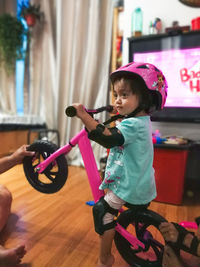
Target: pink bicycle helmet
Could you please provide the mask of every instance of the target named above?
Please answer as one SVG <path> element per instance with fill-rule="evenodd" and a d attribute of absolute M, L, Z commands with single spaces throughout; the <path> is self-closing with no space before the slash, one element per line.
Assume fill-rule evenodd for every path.
<path fill-rule="evenodd" d="M 156 67 L 152 64 L 148 63 L 140 63 L 132 62 L 128 64 L 119 68 L 110 75 L 110 76 L 112 83 L 116 76 L 120 74 L 135 74 L 141 77 L 144 81 L 146 85 L 149 90 L 154 91 L 158 94 L 158 105 L 157 109 L 163 109 L 164 106 L 166 101 L 167 94 L 167 90 L 168 86 L 165 77 L 161 71 Z"/>

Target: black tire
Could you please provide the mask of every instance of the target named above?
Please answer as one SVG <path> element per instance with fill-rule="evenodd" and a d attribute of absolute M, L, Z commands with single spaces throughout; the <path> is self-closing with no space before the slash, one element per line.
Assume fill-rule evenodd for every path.
<path fill-rule="evenodd" d="M 54 161 L 40 174 L 34 170 L 39 163 L 43 161 L 58 149 L 56 145 L 52 143 L 47 141 L 37 140 L 27 148 L 31 151 L 35 151 L 35 157 L 24 157 L 23 164 L 25 175 L 28 181 L 36 190 L 40 192 L 49 194 L 50 193 L 54 193 L 60 190 L 64 185 L 67 179 L 68 175 L 68 166 L 67 161 L 64 155 L 57 157 L 55 161 Z"/>
<path fill-rule="evenodd" d="M 117 220 L 118 223 L 126 229 L 132 234 L 134 235 L 141 241 L 145 244 L 145 249 L 139 251 L 134 249 L 130 243 L 121 235 L 116 231 L 114 239 L 117 248 L 119 252 L 123 258 L 130 266 L 137 267 L 162 267 L 162 262 L 163 252 L 165 243 L 164 239 L 158 228 L 161 222 L 166 222 L 166 219 L 156 213 L 152 211 L 147 209 L 148 210 L 139 211 L 135 213 L 129 209 L 120 214 Z M 153 237 L 156 236 L 156 239 Z"/>

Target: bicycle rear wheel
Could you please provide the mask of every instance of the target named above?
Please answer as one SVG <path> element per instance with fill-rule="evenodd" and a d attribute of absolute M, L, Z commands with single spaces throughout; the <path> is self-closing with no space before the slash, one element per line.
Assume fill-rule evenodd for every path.
<path fill-rule="evenodd" d="M 162 262 L 163 252 L 165 243 L 164 239 L 158 228 L 161 222 L 166 222 L 166 219 L 151 210 L 147 210 L 139 211 L 135 214 L 130 208 L 119 215 L 117 222 L 129 232 L 140 240 L 145 245 L 145 249 L 134 249 L 130 243 L 120 234 L 116 231 L 114 239 L 117 248 L 119 252 L 123 258 L 130 266 L 137 267 L 162 267 Z"/>
<path fill-rule="evenodd" d="M 44 193 L 54 193 L 60 190 L 64 185 L 67 179 L 68 173 L 68 166 L 67 161 L 64 155 L 58 157 L 40 174 L 34 170 L 38 164 L 42 162 L 58 149 L 56 145 L 48 141 L 38 140 L 29 146 L 28 150 L 35 151 L 35 156 L 31 157 L 24 157 L 23 164 L 25 175 L 29 183 L 38 191 Z"/>

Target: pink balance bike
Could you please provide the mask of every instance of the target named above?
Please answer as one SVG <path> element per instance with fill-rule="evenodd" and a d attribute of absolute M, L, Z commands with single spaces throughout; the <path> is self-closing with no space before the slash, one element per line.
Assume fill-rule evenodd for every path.
<path fill-rule="evenodd" d="M 38 140 L 29 146 L 29 150 L 36 152 L 34 157 L 25 157 L 23 164 L 25 174 L 30 184 L 38 191 L 44 193 L 54 193 L 60 190 L 64 185 L 67 179 L 68 173 L 68 165 L 65 157 L 74 146 L 78 145 L 81 153 L 89 181 L 95 203 L 104 195 L 104 191 L 98 189 L 101 183 L 101 179 L 88 135 L 86 130 L 82 129 L 78 134 L 71 139 L 69 143 L 60 148 L 48 141 Z M 130 266 L 139 267 L 161 267 L 165 242 L 159 230 L 159 226 L 161 222 L 166 222 L 166 219 L 149 209 L 140 210 L 135 213 L 130 207 L 126 208 L 120 210 L 120 214 L 117 218 L 116 229 L 116 233 L 114 239 L 117 248 L 122 257 Z M 87 110 L 92 116 L 96 113 L 104 111 L 111 112 L 112 106 L 108 106 L 93 110 Z M 76 109 L 72 107 L 68 107 L 66 110 L 66 115 L 72 117 L 76 115 Z"/>

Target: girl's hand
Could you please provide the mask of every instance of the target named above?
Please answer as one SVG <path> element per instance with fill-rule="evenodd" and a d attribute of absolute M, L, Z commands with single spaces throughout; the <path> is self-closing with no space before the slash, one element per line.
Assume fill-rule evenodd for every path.
<path fill-rule="evenodd" d="M 76 116 L 80 118 L 82 118 L 82 116 L 86 113 L 88 112 L 85 111 L 85 107 L 81 104 L 79 103 L 75 103 L 71 105 L 76 108 L 77 113 Z"/>
<path fill-rule="evenodd" d="M 113 110 L 109 113 L 112 114 L 117 114 L 117 110 L 115 106 L 113 104 Z"/>
<path fill-rule="evenodd" d="M 96 129 L 96 127 L 98 123 L 98 122 L 91 117 L 87 112 L 85 109 L 85 108 L 82 104 L 78 103 L 75 103 L 71 105 L 75 108 L 76 108 L 77 113 L 76 116 L 81 119 L 81 120 L 89 132 L 92 130 Z"/>

